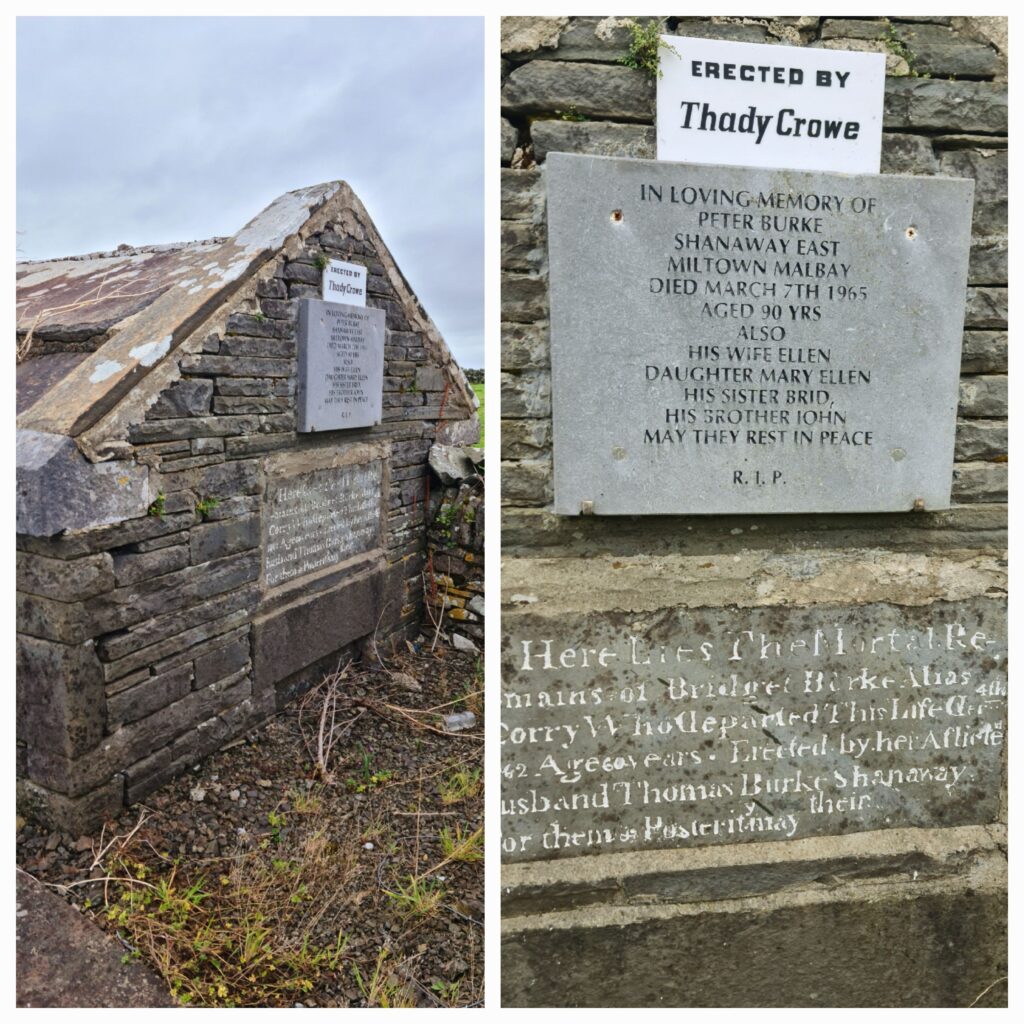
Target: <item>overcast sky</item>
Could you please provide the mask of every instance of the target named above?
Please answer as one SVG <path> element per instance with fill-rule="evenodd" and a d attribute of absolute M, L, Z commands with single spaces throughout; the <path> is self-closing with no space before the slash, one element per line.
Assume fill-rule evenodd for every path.
<path fill-rule="evenodd" d="M 352 184 L 415 291 L 463 367 L 483 367 L 483 20 L 472 18 L 79 18 L 18 18 L 17 53 L 18 259 L 40 259 L 111 249 L 122 243 L 141 245 L 231 235 L 276 197 L 291 189 L 339 178 Z"/>

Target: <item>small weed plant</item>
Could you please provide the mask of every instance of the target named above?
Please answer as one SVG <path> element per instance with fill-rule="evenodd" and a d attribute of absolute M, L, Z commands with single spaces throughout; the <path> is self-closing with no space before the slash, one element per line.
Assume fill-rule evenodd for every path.
<path fill-rule="evenodd" d="M 348 938 L 341 929 L 325 944 L 314 942 L 311 931 L 326 912 L 336 911 L 354 864 L 354 852 L 338 848 L 318 832 L 293 849 L 268 857 L 259 850 L 233 858 L 222 875 L 185 877 L 178 861 L 163 857 L 158 863 L 144 863 L 124 849 L 107 860 L 105 915 L 133 951 L 128 959 L 145 959 L 159 970 L 179 1004 L 201 1006 L 289 1006 L 315 987 L 324 972 L 336 972 L 346 963 Z"/>
<path fill-rule="evenodd" d="M 360 745 L 359 749 L 362 761 L 359 779 L 350 776 L 345 783 L 346 787 L 351 791 L 357 793 L 365 793 L 391 780 L 393 772 L 373 769 L 371 756 Z"/>
<path fill-rule="evenodd" d="M 391 972 L 385 970 L 385 963 L 391 951 L 385 946 L 379 951 L 373 971 L 364 977 L 357 964 L 351 969 L 358 988 L 368 1007 L 375 1008 L 412 1008 L 416 1006 L 414 996 L 407 985 L 398 981 Z"/>
<path fill-rule="evenodd" d="M 908 67 L 910 77 L 931 78 L 930 72 L 920 73 L 915 66 L 918 60 L 917 56 L 898 35 L 894 26 L 886 18 L 886 30 L 883 40 L 888 50 L 905 61 Z"/>
<path fill-rule="evenodd" d="M 619 63 L 642 72 L 651 79 L 662 78 L 663 74 L 660 65 L 661 50 L 665 50 L 678 57 L 678 53 L 675 48 L 661 39 L 664 23 L 660 21 L 651 21 L 644 25 L 634 21 L 629 25 L 632 37 L 627 55 L 619 58 Z"/>
<path fill-rule="evenodd" d="M 198 514 L 205 520 L 208 516 L 220 503 L 219 499 L 212 497 L 202 497 L 196 504 L 195 509 Z"/>

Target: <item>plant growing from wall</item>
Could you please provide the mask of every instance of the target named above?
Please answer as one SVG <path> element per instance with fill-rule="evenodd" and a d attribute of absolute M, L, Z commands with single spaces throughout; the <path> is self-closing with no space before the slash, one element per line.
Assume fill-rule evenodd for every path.
<path fill-rule="evenodd" d="M 215 497 L 204 497 L 196 502 L 195 511 L 205 520 L 207 517 L 221 502 Z"/>
<path fill-rule="evenodd" d="M 678 53 L 675 48 L 661 39 L 661 34 L 664 28 L 664 21 L 650 21 L 645 26 L 634 21 L 629 25 L 632 36 L 628 53 L 624 56 L 619 58 L 618 63 L 642 72 L 652 79 L 664 77 L 660 66 L 660 52 L 663 48 L 678 57 Z"/>
<path fill-rule="evenodd" d="M 162 518 L 165 513 L 165 505 L 166 497 L 163 492 L 159 492 L 156 498 L 148 508 L 148 515 Z"/>
<path fill-rule="evenodd" d="M 889 51 L 906 62 L 911 77 L 930 78 L 930 73 L 921 73 L 915 67 L 918 57 L 899 36 L 891 22 L 886 19 L 886 33 L 883 40 Z"/>
<path fill-rule="evenodd" d="M 324 253 L 318 253 L 314 259 L 314 264 L 319 271 L 325 270 L 329 263 L 329 259 Z"/>

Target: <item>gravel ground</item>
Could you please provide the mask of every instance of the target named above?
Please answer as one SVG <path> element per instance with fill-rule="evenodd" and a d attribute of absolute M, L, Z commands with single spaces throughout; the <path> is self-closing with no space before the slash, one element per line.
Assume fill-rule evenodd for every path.
<path fill-rule="evenodd" d="M 48 833 L 18 820 L 17 863 L 120 937 L 128 955 L 151 961 L 181 1001 L 206 1005 L 396 1006 L 471 1006 L 483 1004 L 483 845 L 482 655 L 440 647 L 432 653 L 423 638 L 408 655 L 383 667 L 351 666 L 331 697 L 326 684 L 243 740 L 210 757 L 90 837 Z M 443 716 L 468 710 L 476 714 L 474 726 L 449 733 Z M 331 735 L 332 711 L 335 742 L 325 757 L 318 754 L 320 735 Z"/>

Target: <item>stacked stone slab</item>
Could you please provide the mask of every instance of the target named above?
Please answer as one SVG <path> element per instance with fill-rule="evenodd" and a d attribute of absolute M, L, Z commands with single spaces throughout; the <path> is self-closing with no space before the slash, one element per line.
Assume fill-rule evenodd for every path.
<path fill-rule="evenodd" d="M 432 619 L 445 631 L 462 639 L 482 646 L 484 639 L 484 503 L 483 448 L 459 448 L 437 445 L 431 452 L 431 465 L 435 472 L 437 487 L 432 489 L 428 506 L 431 523 L 428 533 L 428 559 L 425 583 Z"/>
<path fill-rule="evenodd" d="M 674 637 L 679 630 L 714 618 L 738 630 L 814 614 L 848 616 L 867 627 L 889 617 L 903 624 L 949 613 L 987 616 L 1005 640 L 1007 439 L 1007 146 L 1005 18 L 664 18 L 667 33 L 770 44 L 878 51 L 888 54 L 881 172 L 973 178 L 975 195 L 951 509 L 894 515 L 560 517 L 553 514 L 545 164 L 551 151 L 654 159 L 654 81 L 620 63 L 631 37 L 628 18 L 504 18 L 502 29 L 502 679 L 508 691 L 520 691 L 523 640 L 548 638 L 598 650 L 608 636 Z M 996 761 L 983 798 L 903 828 L 850 818 L 841 835 L 715 845 L 669 841 L 666 848 L 556 856 L 509 850 L 503 870 L 503 1004 L 508 1005 L 856 1006 L 1005 1005 L 1005 796 Z M 563 672 L 558 687 L 572 691 L 576 678 Z M 510 804 L 506 821 L 533 808 Z M 538 710 L 530 722 L 562 721 Z"/>
<path fill-rule="evenodd" d="M 428 451 L 435 440 L 476 434 L 475 398 L 443 340 L 391 257 L 362 204 L 347 185 L 336 182 L 283 195 L 232 238 L 19 265 L 18 572 L 18 792 L 26 810 L 74 834 L 144 796 L 202 756 L 257 725 L 342 656 L 356 655 L 369 642 L 383 648 L 420 624 Z M 298 303 L 320 295 L 321 268 L 333 257 L 367 266 L 369 304 L 387 314 L 382 422 L 377 427 L 297 434 L 295 400 Z M 268 582 L 266 504 L 273 480 L 355 462 L 373 465 L 380 481 L 380 530 L 369 546 L 341 562 L 275 585 Z"/>

